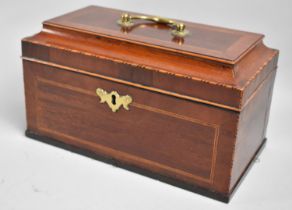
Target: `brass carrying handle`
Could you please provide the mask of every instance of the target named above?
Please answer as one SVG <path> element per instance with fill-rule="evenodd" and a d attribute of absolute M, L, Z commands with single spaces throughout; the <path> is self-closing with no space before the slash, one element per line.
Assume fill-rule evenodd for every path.
<path fill-rule="evenodd" d="M 174 36 L 181 37 L 185 37 L 189 32 L 186 28 L 185 24 L 176 22 L 170 19 L 154 16 L 139 16 L 131 15 L 127 13 L 123 13 L 118 21 L 117 21 L 120 26 L 128 28 L 134 25 L 133 20 L 137 19 L 141 20 L 145 20 L 154 22 L 168 25 L 173 29 L 171 33 Z"/>

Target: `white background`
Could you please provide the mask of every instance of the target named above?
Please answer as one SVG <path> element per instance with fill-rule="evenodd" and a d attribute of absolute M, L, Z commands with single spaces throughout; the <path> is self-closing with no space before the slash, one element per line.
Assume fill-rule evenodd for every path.
<path fill-rule="evenodd" d="M 147 210 L 154 209 L 245 209 L 292 209 L 292 145 L 291 124 L 292 110 L 291 106 L 292 70 L 292 2 L 288 0 L 224 0 L 216 1 L 204 0 L 200 1 L 192 0 L 167 1 L 141 0 L 102 0 L 98 1 L 54 0 L 31 0 L 19 1 L 13 0 L 5 1 L 1 0 L 0 5 L 0 210 L 17 209 L 25 209 L 29 210 L 40 209 L 80 210 L 93 209 L 143 209 Z M 280 50 L 279 68 L 275 86 L 270 118 L 267 135 L 268 139 L 267 146 L 231 201 L 228 205 L 118 168 L 57 148 L 24 137 L 24 131 L 26 127 L 25 117 L 23 81 L 21 61 L 21 38 L 31 35 L 40 31 L 42 21 L 88 5 L 92 4 L 186 20 L 237 29 L 261 33 L 266 35 L 265 41 L 266 45 Z"/>

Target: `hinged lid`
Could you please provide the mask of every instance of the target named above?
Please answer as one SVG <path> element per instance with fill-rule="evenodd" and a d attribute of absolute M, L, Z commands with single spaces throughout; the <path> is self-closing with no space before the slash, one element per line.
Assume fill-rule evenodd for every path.
<path fill-rule="evenodd" d="M 192 55 L 196 55 L 199 57 L 208 57 L 208 59 L 214 59 L 219 60 L 225 63 L 233 64 L 237 61 L 263 38 L 263 35 L 258 34 L 227 29 L 182 21 L 176 21 L 179 22 L 183 22 L 190 33 L 183 38 L 183 44 L 179 44 L 176 38 L 172 35 L 169 27 L 161 24 L 154 24 L 148 21 L 138 19 L 129 31 L 124 31 L 121 26 L 117 23 L 124 11 L 92 6 L 85 8 L 44 22 L 45 25 L 50 25 L 97 35 L 101 35 L 113 37 L 131 42 L 140 43 L 158 46 L 164 49 Z M 137 15 L 137 13 L 128 12 L 132 15 Z"/>
<path fill-rule="evenodd" d="M 115 10 L 99 7 L 91 6 L 44 22 L 43 30 L 38 34 L 23 40 L 23 59 L 56 67 L 62 70 L 70 70 L 95 76 L 153 91 L 236 111 L 241 111 L 250 100 L 254 92 L 266 78 L 268 74 L 276 68 L 277 51 L 265 47 L 262 42 L 263 35 L 187 22 L 183 21 L 189 33 L 186 37 L 173 36 L 170 26 L 173 22 L 166 19 L 158 19 L 162 22 L 172 23 L 167 25 L 154 23 L 150 23 L 146 20 L 136 20 L 132 26 L 126 29 L 117 23 L 124 11 Z M 132 16 L 137 14 L 129 12 Z"/>

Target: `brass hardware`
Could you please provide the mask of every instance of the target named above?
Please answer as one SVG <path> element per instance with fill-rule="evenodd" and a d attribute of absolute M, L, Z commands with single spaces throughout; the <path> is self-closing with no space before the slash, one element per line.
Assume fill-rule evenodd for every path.
<path fill-rule="evenodd" d="M 133 101 L 131 96 L 127 95 L 125 96 L 121 96 L 115 91 L 110 92 L 112 93 L 108 93 L 104 90 L 100 88 L 97 88 L 96 90 L 96 94 L 101 98 L 100 103 L 102 103 L 106 102 L 113 112 L 116 112 L 122 106 L 125 108 L 123 109 L 129 110 L 129 104 Z"/>
<path fill-rule="evenodd" d="M 186 27 L 184 23 L 179 23 L 169 19 L 155 16 L 137 16 L 131 15 L 127 13 L 123 13 L 125 14 L 122 14 L 120 19 L 117 21 L 119 25 L 123 27 L 128 28 L 134 25 L 134 24 L 133 20 L 136 19 L 152 21 L 158 23 L 165 24 L 169 25 L 173 29 L 171 33 L 173 36 L 180 37 L 185 37 L 189 32 L 190 31 L 186 30 Z"/>

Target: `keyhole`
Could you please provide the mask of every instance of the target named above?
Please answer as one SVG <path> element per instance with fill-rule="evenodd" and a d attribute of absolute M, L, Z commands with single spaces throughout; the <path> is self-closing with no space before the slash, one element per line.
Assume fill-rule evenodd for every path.
<path fill-rule="evenodd" d="M 112 104 L 115 105 L 116 105 L 116 96 L 114 95 L 112 95 Z"/>

